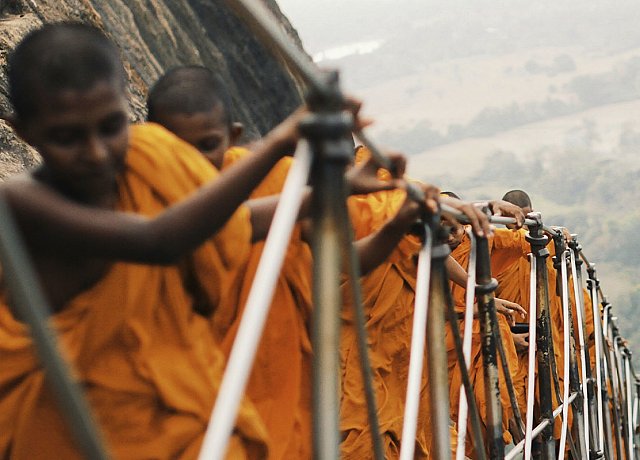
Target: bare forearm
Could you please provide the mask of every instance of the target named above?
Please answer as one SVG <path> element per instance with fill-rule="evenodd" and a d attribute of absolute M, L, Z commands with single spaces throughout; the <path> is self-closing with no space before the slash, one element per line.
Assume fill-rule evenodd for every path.
<path fill-rule="evenodd" d="M 247 205 L 251 212 L 252 238 L 252 242 L 260 241 L 266 238 L 274 216 L 281 195 L 274 195 L 266 197 L 248 200 Z M 297 220 L 304 219 L 310 215 L 311 201 L 311 189 L 306 187 L 298 215 Z"/>
<path fill-rule="evenodd" d="M 468 275 L 466 271 L 462 267 L 450 254 L 445 261 L 445 265 L 447 269 L 449 275 L 449 279 L 456 284 L 462 287 L 466 287 L 467 279 Z"/>
<path fill-rule="evenodd" d="M 281 157 L 276 145 L 271 144 L 267 137 L 261 145 L 262 149 L 250 158 L 242 160 L 230 167 L 214 181 L 208 184 L 191 197 L 179 204 L 170 208 L 153 221 L 149 222 L 148 226 L 152 228 L 151 234 L 156 236 L 162 247 L 168 242 L 172 247 L 169 258 L 176 257 L 195 248 L 221 228 L 238 208 L 248 197 L 253 190 Z"/>
<path fill-rule="evenodd" d="M 406 229 L 402 226 L 397 225 L 391 220 L 379 230 L 372 234 L 355 242 L 354 244 L 357 251 L 360 264 L 361 275 L 365 275 L 384 262 L 390 255 L 405 235 Z"/>
<path fill-rule="evenodd" d="M 157 217 L 152 219 L 139 215 L 89 207 L 69 200 L 47 186 L 36 181 L 16 183 L 4 190 L 29 245 L 35 251 L 62 257 L 74 254 L 80 257 L 92 257 L 148 263 L 170 263 L 198 246 L 222 227 L 233 213 L 281 156 L 276 145 L 266 142 L 263 150 L 249 160 L 238 162 L 219 177 L 183 201 L 169 208 Z"/>

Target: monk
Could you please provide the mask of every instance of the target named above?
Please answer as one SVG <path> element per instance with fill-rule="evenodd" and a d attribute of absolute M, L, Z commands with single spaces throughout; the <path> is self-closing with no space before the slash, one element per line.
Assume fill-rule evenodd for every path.
<path fill-rule="evenodd" d="M 473 328 L 472 350 L 469 369 L 470 379 L 473 386 L 483 426 L 486 430 L 487 404 L 485 400 L 484 375 L 481 347 L 480 325 L 478 321 L 474 321 Z M 496 309 L 500 314 L 498 318 L 501 336 L 509 365 L 509 371 L 513 379 L 517 369 L 518 361 L 509 326 L 515 323 L 516 317 L 524 314 L 524 310 L 519 305 L 496 297 Z M 503 269 L 505 265 L 521 256 L 523 244 L 504 234 L 508 230 L 496 229 L 489 241 L 489 248 L 492 255 L 492 276 Z M 453 337 L 448 342 L 451 411 L 453 420 L 458 420 L 458 407 L 462 381 L 459 364 L 453 346 Z M 452 251 L 452 255 L 463 268 L 469 265 L 470 241 L 463 229 L 455 229 L 450 235 L 448 243 Z M 508 445 L 513 440 L 510 430 L 513 414 L 500 360 L 498 360 L 499 370 L 500 397 L 503 410 L 503 439 Z M 459 328 L 463 332 L 466 288 L 452 283 L 451 288 L 455 308 L 461 318 Z M 472 444 L 471 427 L 469 424 L 467 439 L 467 455 L 474 457 L 476 446 Z M 493 208 L 499 212 L 502 206 L 509 210 L 509 205 L 498 201 L 493 202 Z M 447 325 L 447 335 L 453 333 Z M 521 219 L 525 216 L 520 214 Z"/>
<path fill-rule="evenodd" d="M 255 405 L 266 425 L 270 436 L 272 458 L 311 458 L 311 346 L 308 332 L 311 307 L 311 254 L 299 225 L 295 230 L 290 242 L 247 390 L 247 394 Z M 158 122 L 197 148 L 216 167 L 223 170 L 251 154 L 249 149 L 235 146 L 242 133 L 242 124 L 232 121 L 232 109 L 229 95 L 222 80 L 210 70 L 199 66 L 186 66 L 173 69 L 163 76 L 151 89 L 148 100 L 149 120 Z M 263 242 L 253 243 L 249 259 L 238 271 L 238 275 L 214 317 L 214 330 L 222 345 L 223 351 L 228 355 L 235 339 L 244 308 L 263 249 Z M 403 228 L 417 218 L 417 206 L 406 200 L 402 212 L 390 217 L 385 229 L 368 241 L 360 241 L 359 251 L 368 255 L 363 271 L 368 271 L 375 259 L 385 259 L 384 247 L 393 248 L 404 232 Z M 253 192 L 250 198 L 267 203 L 281 192 L 292 161 L 288 157 L 282 159 Z M 365 181 L 377 188 L 386 189 L 394 187 L 394 181 L 362 180 L 366 172 L 361 169 L 360 174 L 348 174 L 350 188 L 362 191 Z M 300 218 L 308 214 L 310 197 L 307 193 Z M 399 164 L 400 158 L 393 156 L 394 164 Z"/>
<path fill-rule="evenodd" d="M 557 281 L 557 275 L 552 258 L 555 254 L 555 248 L 551 237 L 548 246 L 550 254 L 546 261 L 547 265 L 549 293 L 549 305 L 551 322 L 550 326 L 553 343 L 556 366 L 559 380 L 558 384 L 561 392 L 564 378 L 563 366 L 564 354 L 563 320 L 561 297 L 556 289 Z M 497 276 L 499 286 L 497 291 L 499 295 L 515 302 L 520 302 L 527 312 L 526 322 L 528 322 L 529 303 L 530 263 L 527 259 L 521 258 Z M 514 334 L 513 338 L 519 353 L 520 366 L 518 375 L 516 380 L 526 387 L 528 376 L 528 334 Z M 504 200 L 520 206 L 528 213 L 533 210 L 529 196 L 523 190 L 511 190 L 504 195 Z M 554 426 L 554 438 L 559 439 L 561 432 L 561 424 L 558 417 Z M 554 409 L 559 404 L 553 382 L 551 382 L 551 390 Z M 526 413 L 526 395 L 522 393 L 520 403 L 522 414 Z M 521 230 L 523 238 L 525 231 Z"/>
<path fill-rule="evenodd" d="M 417 436 L 415 440 L 401 440 L 407 382 L 417 269 L 414 258 L 422 245 L 415 236 L 407 235 L 386 262 L 362 278 L 362 287 L 374 378 L 374 387 L 377 397 L 380 428 L 386 458 L 397 458 L 402 444 L 406 442 L 415 442 L 415 458 L 427 458 L 433 447 L 430 416 L 429 383 L 425 363 Z M 344 326 L 341 340 L 342 372 L 341 428 L 343 440 L 341 447 L 342 457 L 346 459 L 362 459 L 371 458 L 371 432 L 368 423 L 354 327 L 349 285 L 345 284 L 345 305 L 343 315 Z M 351 217 L 357 239 L 368 235 L 381 225 L 401 204 L 405 197 L 403 190 L 376 192 L 368 195 L 350 197 L 349 204 Z M 468 203 L 441 197 L 440 200 L 472 217 L 475 223 L 474 232 L 490 234 L 487 217 Z M 356 161 L 364 161 L 369 155 L 366 149 L 358 148 Z M 456 431 L 452 428 L 451 448 L 455 451 Z M 457 277 L 458 282 L 464 284 L 466 277 L 462 269 L 462 279 Z M 389 171 L 380 170 L 380 177 L 389 176 Z M 457 262 L 446 262 L 455 269 Z"/>
<path fill-rule="evenodd" d="M 116 48 L 100 31 L 87 25 L 68 23 L 45 26 L 29 34 L 12 53 L 9 63 L 10 99 L 16 114 L 9 120 L 19 135 L 38 150 L 43 160 L 41 167 L 2 183 L 0 194 L 13 211 L 44 290 L 54 310 L 50 321 L 59 334 L 65 355 L 71 362 L 115 458 L 195 458 L 199 449 L 224 367 L 224 356 L 212 336 L 208 317 L 218 306 L 238 267 L 249 255 L 253 221 L 258 221 L 259 209 L 241 205 L 272 167 L 296 145 L 299 112 L 262 139 L 249 161 L 241 161 L 221 175 L 191 146 L 156 124 L 128 126 L 125 73 Z M 0 447 L 3 458 L 51 458 L 52 453 L 61 458 L 82 458 L 63 420 L 32 347 L 29 331 L 12 310 L 10 292 L 3 290 L 0 294 Z M 252 405 L 245 401 L 241 408 L 228 454 L 232 458 L 265 458 L 268 454 L 267 433 Z"/>

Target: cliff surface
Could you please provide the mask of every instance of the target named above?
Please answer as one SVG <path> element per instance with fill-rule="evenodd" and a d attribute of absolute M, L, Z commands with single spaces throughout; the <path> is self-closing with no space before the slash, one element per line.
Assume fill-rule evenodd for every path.
<path fill-rule="evenodd" d="M 144 102 L 148 87 L 154 83 L 160 75 L 173 66 L 184 64 L 201 64 L 218 71 L 228 83 L 235 106 L 236 118 L 245 123 L 248 138 L 254 137 L 267 131 L 296 107 L 301 102 L 301 88 L 289 72 L 257 40 L 221 0 L 0 0 L 0 114 L 10 111 L 7 96 L 6 65 L 7 55 L 26 33 L 44 23 L 73 20 L 91 23 L 103 29 L 121 48 L 130 82 L 132 120 L 145 119 Z M 5 122 L 0 121 L 0 179 L 37 163 L 37 157 L 30 147 L 21 142 Z M 298 35 L 280 11 L 275 0 L 263 0 L 275 14 L 286 33 L 301 47 Z"/>

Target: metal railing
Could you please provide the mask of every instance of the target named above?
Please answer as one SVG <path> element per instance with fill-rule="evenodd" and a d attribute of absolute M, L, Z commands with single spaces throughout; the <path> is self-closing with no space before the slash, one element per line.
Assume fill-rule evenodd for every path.
<path fill-rule="evenodd" d="M 497 283 L 491 273 L 491 259 L 487 237 L 474 237 L 468 286 L 464 337 L 460 335 L 450 299 L 445 261 L 449 249 L 443 244 L 438 215 L 424 221 L 425 237 L 418 264 L 411 355 L 400 458 L 412 459 L 419 406 L 425 344 L 429 351 L 429 373 L 434 449 L 430 456 L 438 460 L 450 459 L 449 415 L 450 411 L 444 333 L 447 315 L 451 325 L 464 388 L 459 401 L 458 459 L 463 458 L 468 414 L 471 418 L 477 458 L 512 459 L 523 453 L 525 458 L 564 458 L 566 451 L 575 458 L 635 459 L 639 426 L 640 381 L 632 366 L 631 353 L 617 326 L 612 307 L 604 295 L 593 264 L 587 260 L 576 238 L 566 241 L 561 230 L 543 225 L 541 215 L 533 212 L 525 221 L 531 246 L 527 404 L 524 438 L 505 454 L 499 382 L 499 355 L 512 406 L 514 389 L 501 345 L 494 296 Z M 350 120 L 337 116 L 342 99 L 335 76 L 322 74 L 286 40 L 261 3 L 241 0 L 227 0 L 245 18 L 310 86 L 308 101 L 315 114 L 302 127 L 314 155 L 301 151 L 287 184 L 266 245 L 256 277 L 255 290 L 262 293 L 272 291 L 278 276 L 272 264 L 282 253 L 299 207 L 296 198 L 310 171 L 319 196 L 314 217 L 314 405 L 314 458 L 333 460 L 339 456 L 339 331 L 341 251 L 350 246 L 343 173 L 352 156 L 346 148 L 343 136 L 353 128 Z M 57 353 L 54 335 L 45 325 L 47 312 L 28 313 L 34 305 L 46 305 L 42 297 L 32 298 L 27 291 L 38 292 L 25 253 L 12 251 L 22 247 L 11 224 L 11 217 L 0 200 L 0 255 L 7 283 L 23 316 L 33 331 L 34 343 L 57 391 L 61 405 L 82 451 L 89 458 L 108 458 L 80 391 Z M 223 458 L 270 303 L 270 296 L 254 294 L 252 290 L 200 454 L 201 459 Z M 468 373 L 474 296 L 478 305 L 487 408 L 486 434 L 481 438 L 476 404 Z M 553 238 L 556 251 L 555 268 L 559 279 L 563 326 L 563 384 L 561 392 L 557 376 L 550 309 L 550 288 L 548 279 L 549 235 Z M 356 321 L 374 458 L 383 458 L 363 320 Z M 351 247 L 347 270 L 352 280 L 356 317 L 362 317 L 357 268 Z M 586 266 L 592 321 L 587 322 L 582 265 Z M 441 212 L 466 224 L 466 216 L 443 205 Z M 382 166 L 389 165 L 363 133 L 359 133 Z M 589 329 L 593 330 L 595 367 L 590 368 Z M 557 417 L 562 418 L 560 440 L 553 438 L 553 427 Z M 492 224 L 514 224 L 516 219 L 493 216 Z M 420 200 L 420 192 L 413 187 L 408 192 Z M 573 311 L 577 321 L 577 332 L 573 327 Z M 553 407 L 554 395 L 559 405 Z"/>

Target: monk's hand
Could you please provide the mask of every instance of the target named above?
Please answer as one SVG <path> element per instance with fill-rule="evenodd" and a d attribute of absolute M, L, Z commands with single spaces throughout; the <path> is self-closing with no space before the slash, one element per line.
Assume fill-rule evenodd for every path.
<path fill-rule="evenodd" d="M 424 213 L 424 207 L 422 203 L 417 202 L 409 197 L 406 197 L 402 205 L 392 220 L 392 224 L 398 228 L 404 233 L 408 232 L 415 223 Z"/>
<path fill-rule="evenodd" d="M 378 172 L 380 167 L 376 161 L 372 158 L 348 170 L 345 175 L 345 179 L 349 188 L 350 194 L 366 194 L 384 190 L 388 190 L 406 187 L 406 182 L 402 179 L 406 165 L 406 157 L 400 153 L 394 152 L 390 152 L 385 155 L 390 161 L 393 176 L 391 180 L 382 180 L 378 178 Z"/>
<path fill-rule="evenodd" d="M 526 217 L 522 209 L 516 205 L 503 200 L 493 200 L 489 202 L 489 206 L 491 211 L 493 215 L 498 216 L 511 217 L 516 219 L 515 228 L 520 228 L 524 225 L 525 217 Z"/>
<path fill-rule="evenodd" d="M 480 237 L 488 237 L 492 235 L 492 231 L 488 216 L 479 208 L 470 203 L 446 196 L 440 196 L 440 203 L 445 204 L 464 214 L 468 219 L 471 226 L 475 234 Z M 456 221 L 450 217 L 445 216 L 449 222 Z"/>
<path fill-rule="evenodd" d="M 436 214 L 439 209 L 441 194 L 440 196 L 441 191 L 439 188 L 431 184 L 414 182 L 413 185 L 420 187 L 424 195 L 424 200 L 423 204 L 426 211 L 431 214 Z M 451 225 L 455 228 L 457 225 Z M 458 226 L 460 225 L 456 223 Z"/>
<path fill-rule="evenodd" d="M 268 143 L 276 152 L 282 156 L 292 155 L 295 151 L 298 141 L 301 137 L 300 130 L 300 125 L 303 121 L 310 113 L 307 107 L 304 105 L 297 109 L 283 121 L 269 132 L 262 140 Z"/>
<path fill-rule="evenodd" d="M 529 345 L 528 338 L 530 333 L 526 333 L 518 334 L 512 333 L 512 337 L 514 342 L 517 353 L 521 354 L 528 351 Z"/>
<path fill-rule="evenodd" d="M 373 124 L 373 119 L 362 117 L 362 105 L 363 105 L 361 100 L 352 96 L 346 96 L 345 98 L 344 107 L 346 111 L 350 112 L 353 117 L 353 130 L 356 134 L 363 129 Z"/>
<path fill-rule="evenodd" d="M 498 298 L 494 298 L 495 307 L 497 312 L 503 314 L 507 319 L 510 325 L 514 326 L 516 322 L 516 316 L 519 314 L 523 320 L 526 316 L 526 311 L 519 305 L 513 302 Z"/>

